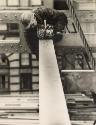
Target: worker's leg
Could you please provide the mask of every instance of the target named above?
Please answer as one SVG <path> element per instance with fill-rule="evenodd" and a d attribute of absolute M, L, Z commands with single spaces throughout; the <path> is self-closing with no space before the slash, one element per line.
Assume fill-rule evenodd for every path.
<path fill-rule="evenodd" d="M 27 30 L 26 30 L 25 34 L 26 40 L 28 45 L 31 50 L 32 53 L 36 55 L 37 59 L 39 59 L 39 40 L 37 36 L 37 28 L 33 28 L 35 29 L 31 28 Z"/>
<path fill-rule="evenodd" d="M 61 32 L 60 34 L 54 33 L 53 41 L 54 43 L 59 42 L 62 40 L 63 36 L 63 34 Z"/>

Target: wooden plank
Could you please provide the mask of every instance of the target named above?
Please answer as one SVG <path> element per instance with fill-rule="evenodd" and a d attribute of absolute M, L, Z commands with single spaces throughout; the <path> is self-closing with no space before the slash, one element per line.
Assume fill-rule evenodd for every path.
<path fill-rule="evenodd" d="M 10 100 L 13 102 L 19 102 L 17 101 L 22 102 L 32 102 L 37 101 L 38 103 L 39 99 L 37 98 L 7 98 L 9 97 L 5 98 L 0 98 L 1 99 L 3 100 L 1 101 L 0 102 L 0 103 L 4 102 L 2 103 L 7 102 L 7 103 L 10 102 Z"/>
<path fill-rule="evenodd" d="M 94 70 L 61 70 L 61 73 L 65 73 L 78 72 L 85 72 L 83 73 L 87 72 L 90 72 L 91 73 L 96 71 Z"/>
<path fill-rule="evenodd" d="M 40 94 L 40 124 L 43 125 L 71 125 L 70 121 L 66 104 L 65 98 L 61 81 L 59 73 L 59 71 L 56 58 L 53 42 L 52 40 L 40 40 L 39 43 L 39 76 L 40 88 L 39 86 Z"/>
<path fill-rule="evenodd" d="M 5 7 L 1 6 L 3 7 L 0 6 L 0 10 L 3 10 L 1 11 L 5 10 L 9 10 L 13 11 L 14 10 L 18 11 L 19 9 L 19 11 L 22 10 L 20 11 L 25 10 L 31 10 L 37 8 L 38 6 L 27 7 L 27 6 L 14 7 L 9 7 L 3 6 Z M 40 5 L 40 7 L 41 7 L 41 6 Z"/>
<path fill-rule="evenodd" d="M 13 119 L 15 120 L 9 119 L 0 119 L 0 125 L 4 125 L 2 124 L 7 125 L 39 125 L 39 121 L 37 120 L 25 120 Z"/>
<path fill-rule="evenodd" d="M 12 109 L 10 110 L 15 109 L 37 109 L 35 110 L 39 109 L 39 97 L 37 96 L 30 96 L 29 94 L 29 97 L 25 95 L 25 97 L 23 96 L 19 97 L 21 96 L 17 96 L 16 98 L 16 94 L 15 96 L 0 96 L 0 100 L 3 100 L 1 101 L 0 102 L 0 110 L 5 109 L 3 110 L 8 109 Z"/>
<path fill-rule="evenodd" d="M 0 95 L 0 99 L 2 96 L 2 98 L 7 97 L 12 98 L 10 97 L 16 98 L 20 97 L 18 98 L 22 97 L 21 98 L 23 97 L 24 98 L 30 98 L 34 97 L 32 98 L 37 97 L 39 98 L 39 95 L 37 94 L 27 94 L 29 93 L 23 94 L 19 94 L 17 93 L 16 95 L 12 94 L 8 95 Z"/>
<path fill-rule="evenodd" d="M 12 38 L 6 38 L 6 40 L 0 40 L 0 44 L 4 44 L 4 43 L 8 44 L 13 43 L 15 44 L 20 42 L 20 40 L 19 39 L 15 40 L 14 41 L 14 37 Z"/>
<path fill-rule="evenodd" d="M 85 121 L 75 120 L 77 121 L 71 120 L 72 125 L 93 125 L 94 121 Z"/>
<path fill-rule="evenodd" d="M 19 109 L 18 110 L 12 109 L 14 110 L 7 109 L 5 110 L 1 109 L 0 112 L 0 116 L 2 114 L 6 114 L 4 113 L 10 114 L 15 113 L 13 114 L 20 113 L 18 114 L 22 113 L 20 114 L 25 113 L 30 113 L 31 115 L 31 113 L 35 116 L 39 116 L 39 113 L 32 110 L 33 109 L 29 110 L 31 109 L 28 110 L 24 109 L 25 110 Z"/>
<path fill-rule="evenodd" d="M 29 113 L 31 112 L 27 113 L 29 112 L 19 113 L 20 112 L 16 113 L 12 112 L 14 113 L 8 113 L 5 111 L 4 113 L 0 113 L 0 118 L 2 119 L 3 118 L 7 119 L 5 118 L 14 119 L 19 119 L 26 120 L 24 119 L 29 120 L 39 120 L 39 112 L 38 114 L 36 113 Z"/>
<path fill-rule="evenodd" d="M 32 103 L 34 104 L 30 103 L 13 103 L 9 104 L 11 103 L 7 104 L 9 103 L 3 104 L 5 103 L 0 103 L 0 109 L 5 109 L 3 110 L 8 109 L 35 109 L 33 110 L 39 109 L 38 104 L 36 103 Z"/>

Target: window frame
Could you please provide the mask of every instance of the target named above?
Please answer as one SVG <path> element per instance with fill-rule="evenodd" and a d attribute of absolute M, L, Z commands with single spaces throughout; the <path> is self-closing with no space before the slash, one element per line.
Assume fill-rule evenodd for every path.
<path fill-rule="evenodd" d="M 22 68 L 31 68 L 32 67 L 31 60 L 32 60 L 31 55 L 30 53 L 26 53 L 29 54 L 29 65 L 23 65 L 21 64 L 22 62 L 22 54 L 23 54 L 25 53 L 20 53 L 20 66 Z"/>
<path fill-rule="evenodd" d="M 32 73 L 20 73 L 20 92 L 23 92 L 23 91 L 32 91 Z M 23 87 L 25 85 L 22 83 L 23 78 L 25 78 L 25 76 L 29 76 L 30 78 L 29 82 L 31 83 L 30 83 L 28 88 L 25 88 Z M 29 79 L 28 77 L 27 77 Z M 23 75 L 24 75 L 24 76 Z M 27 85 L 28 86 L 28 85 Z M 30 88 L 29 88 L 30 87 Z"/>

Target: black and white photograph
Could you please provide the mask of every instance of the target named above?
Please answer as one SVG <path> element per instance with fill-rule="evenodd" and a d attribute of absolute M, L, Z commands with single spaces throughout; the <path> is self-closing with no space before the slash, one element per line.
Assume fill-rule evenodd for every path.
<path fill-rule="evenodd" d="M 96 61 L 96 0 L 0 0 L 0 125 L 96 125 L 96 79 L 95 75 Z"/>

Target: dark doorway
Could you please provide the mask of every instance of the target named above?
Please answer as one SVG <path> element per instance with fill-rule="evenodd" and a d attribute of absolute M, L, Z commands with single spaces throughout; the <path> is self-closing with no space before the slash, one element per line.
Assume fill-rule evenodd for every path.
<path fill-rule="evenodd" d="M 23 90 L 32 90 L 32 74 L 30 73 L 21 73 L 20 79 L 21 79 L 20 89 Z"/>
<path fill-rule="evenodd" d="M 8 76 L 6 75 L 0 75 L 0 92 L 4 92 L 9 90 L 9 83 Z"/>

